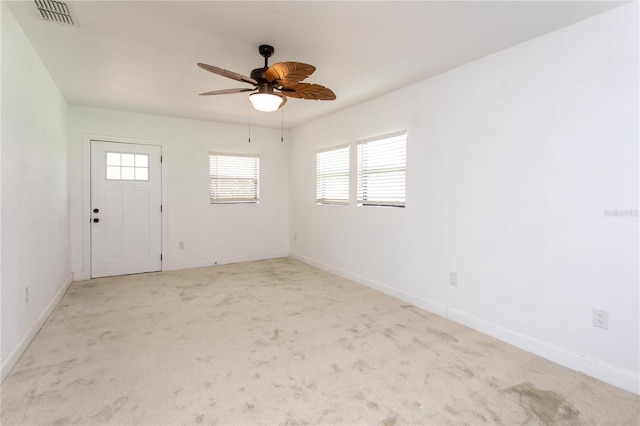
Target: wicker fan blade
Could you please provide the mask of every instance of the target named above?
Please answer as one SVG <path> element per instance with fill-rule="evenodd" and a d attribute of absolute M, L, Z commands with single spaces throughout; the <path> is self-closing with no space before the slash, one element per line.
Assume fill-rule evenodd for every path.
<path fill-rule="evenodd" d="M 244 82 L 255 85 L 259 84 L 255 79 L 235 72 L 230 71 L 210 65 L 201 63 L 196 64 L 203 69 L 213 73 L 219 75 L 235 80 Z"/>
<path fill-rule="evenodd" d="M 305 79 L 314 72 L 316 68 L 312 65 L 296 62 L 281 62 L 273 65 L 266 70 L 265 77 L 269 82 L 274 84 L 277 86 L 291 86 Z"/>
<path fill-rule="evenodd" d="M 289 86 L 280 89 L 285 96 L 303 99 L 326 100 L 332 100 L 336 99 L 334 92 L 327 88 L 317 84 L 300 83 Z"/>
<path fill-rule="evenodd" d="M 250 92 L 256 90 L 253 88 L 235 88 L 233 89 L 228 89 L 218 90 L 201 93 L 198 95 L 217 95 L 232 94 L 246 92 Z"/>

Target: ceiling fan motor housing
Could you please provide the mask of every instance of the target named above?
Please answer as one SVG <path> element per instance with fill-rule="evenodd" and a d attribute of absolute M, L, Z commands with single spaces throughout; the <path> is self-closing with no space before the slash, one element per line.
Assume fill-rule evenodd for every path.
<path fill-rule="evenodd" d="M 260 81 L 257 87 L 257 92 L 255 93 L 262 93 L 273 94 L 274 92 L 273 87 L 270 83 L 265 80 L 264 82 Z"/>
<path fill-rule="evenodd" d="M 267 80 L 265 76 L 265 72 L 269 68 L 265 66 L 265 67 L 252 70 L 250 76 L 260 84 L 263 83 L 267 83 Z"/>

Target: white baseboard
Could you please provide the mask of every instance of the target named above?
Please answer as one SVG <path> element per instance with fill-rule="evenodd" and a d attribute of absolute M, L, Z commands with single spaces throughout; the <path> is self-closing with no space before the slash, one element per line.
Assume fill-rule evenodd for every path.
<path fill-rule="evenodd" d="M 264 257 L 265 256 L 247 256 L 235 257 L 221 258 L 213 260 L 204 260 L 187 262 L 168 264 L 165 270 L 167 271 L 188 269 L 204 267 L 237 263 L 271 259 L 284 257 L 288 257 L 288 254 L 284 253 L 283 254 Z"/>
<path fill-rule="evenodd" d="M 62 284 L 49 303 L 36 319 L 28 328 L 16 345 L 12 349 L 0 367 L 0 381 L 4 381 L 21 357 L 29 345 L 55 309 L 73 281 L 73 274 L 70 274 L 66 280 Z"/>
<path fill-rule="evenodd" d="M 629 371 L 624 370 L 612 365 L 546 341 L 522 334 L 502 326 L 485 321 L 460 310 L 449 309 L 447 318 L 491 336 L 517 347 L 542 357 L 573 370 L 578 371 L 605 382 L 636 394 L 640 394 L 640 377 Z"/>
<path fill-rule="evenodd" d="M 163 271 L 170 271 L 188 269 L 212 266 L 261 260 L 285 257 L 289 257 L 287 253 L 282 253 L 282 254 L 265 257 L 253 256 L 248 256 L 223 258 L 212 260 L 202 260 L 167 264 L 163 266 Z M 92 278 L 89 273 L 83 271 L 73 272 L 73 281 L 79 281 L 88 280 Z"/>
<path fill-rule="evenodd" d="M 483 320 L 463 311 L 449 308 L 446 304 L 437 301 L 425 299 L 383 283 L 344 270 L 296 253 L 289 253 L 291 257 L 318 268 L 377 290 L 428 311 L 452 320 L 529 352 L 576 371 L 583 373 L 612 385 L 636 394 L 640 394 L 640 376 L 634 373 L 557 345 L 525 335 L 508 328 Z"/>
<path fill-rule="evenodd" d="M 91 278 L 90 274 L 83 271 L 79 272 L 73 272 L 73 281 L 82 281 L 91 279 Z"/>
<path fill-rule="evenodd" d="M 342 277 L 364 285 L 399 299 L 428 311 L 447 318 L 447 306 L 434 300 L 426 299 L 417 296 L 391 286 L 375 280 L 370 279 L 360 275 L 351 273 L 347 271 L 307 257 L 299 254 L 291 253 L 290 257 L 297 259 L 310 265 Z"/>

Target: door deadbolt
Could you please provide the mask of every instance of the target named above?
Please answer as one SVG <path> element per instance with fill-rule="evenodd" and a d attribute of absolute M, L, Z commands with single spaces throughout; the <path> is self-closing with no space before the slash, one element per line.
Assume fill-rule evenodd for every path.
<path fill-rule="evenodd" d="M 94 208 L 93 211 L 93 213 L 99 213 L 99 209 L 98 208 Z"/>

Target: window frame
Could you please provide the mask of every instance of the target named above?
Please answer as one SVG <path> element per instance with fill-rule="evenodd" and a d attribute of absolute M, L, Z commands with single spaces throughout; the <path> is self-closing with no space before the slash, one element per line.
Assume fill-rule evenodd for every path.
<path fill-rule="evenodd" d="M 351 177 L 351 144 L 345 144 L 321 149 L 316 151 L 316 160 L 315 164 L 316 176 L 316 190 L 315 201 L 317 205 L 349 205 L 351 199 L 350 195 Z M 346 172 L 343 170 L 333 173 L 327 173 L 319 174 L 319 156 L 326 153 L 343 150 L 346 150 Z M 346 198 L 319 198 L 319 190 L 321 182 L 321 178 L 325 179 L 332 176 L 334 177 L 339 176 L 346 177 L 346 192 L 345 188 L 340 188 L 347 193 L 346 194 Z"/>
<path fill-rule="evenodd" d="M 406 181 L 407 159 L 406 151 L 408 138 L 406 129 L 401 131 L 395 132 L 370 138 L 356 142 L 356 201 L 358 206 L 370 206 L 406 208 Z M 386 167 L 380 167 L 380 166 L 363 169 L 363 154 L 362 150 L 366 145 L 389 140 L 391 143 L 399 141 L 390 141 L 398 138 L 402 138 L 404 154 L 402 165 L 390 164 Z M 382 197 L 369 197 L 363 194 L 364 180 L 370 181 L 376 175 L 379 177 L 385 175 L 391 176 L 396 175 L 385 182 L 388 187 L 395 185 L 399 172 L 401 175 L 401 184 L 399 184 L 401 194 L 397 194 L 390 191 Z M 378 185 L 378 190 L 383 191 L 379 183 L 369 182 L 366 186 Z M 389 200 L 394 197 L 401 198 L 397 200 Z"/>
<path fill-rule="evenodd" d="M 260 154 L 217 152 L 209 152 L 209 196 L 210 204 L 220 205 L 241 204 L 258 204 L 260 201 Z M 255 159 L 255 164 L 246 170 L 250 172 L 255 168 L 255 173 L 249 173 L 249 176 L 245 176 L 241 173 L 222 177 L 219 169 L 217 175 L 213 175 L 213 167 L 212 163 L 213 157 L 222 158 L 248 158 Z M 214 197 L 214 180 L 219 181 L 223 181 L 224 179 L 233 180 L 245 180 L 255 182 L 253 190 L 245 192 L 251 194 L 250 196 L 240 197 Z"/>

